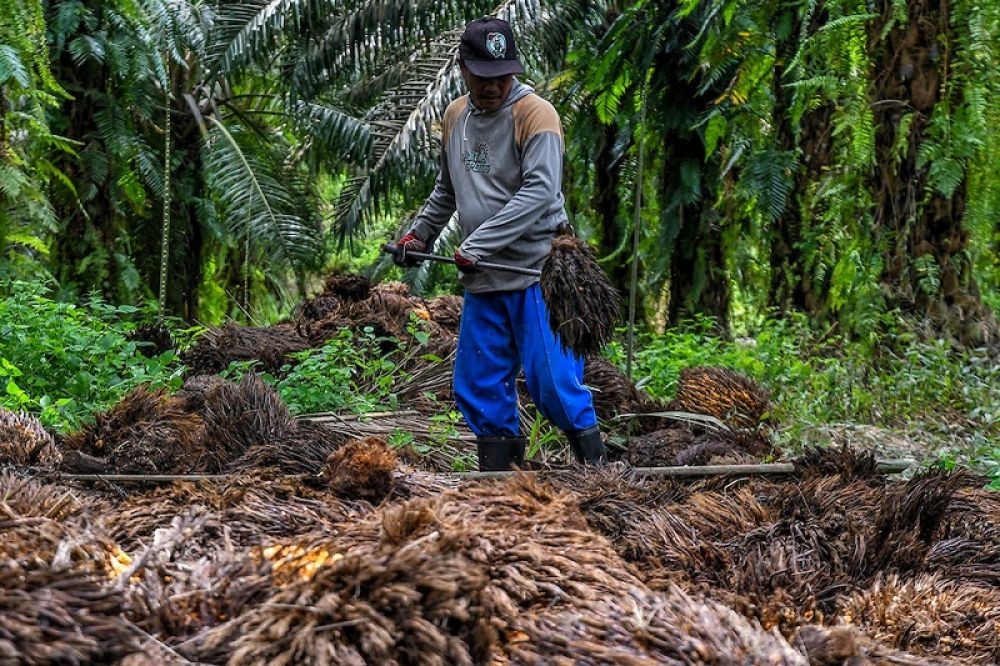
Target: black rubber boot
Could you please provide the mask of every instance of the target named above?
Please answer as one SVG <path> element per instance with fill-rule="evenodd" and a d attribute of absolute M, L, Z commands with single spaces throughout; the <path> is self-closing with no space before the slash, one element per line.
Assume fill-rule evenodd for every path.
<path fill-rule="evenodd" d="M 583 430 L 565 432 L 572 450 L 578 461 L 584 463 L 602 467 L 607 461 L 607 455 L 599 427 L 596 425 Z"/>
<path fill-rule="evenodd" d="M 512 469 L 513 464 L 520 468 L 524 468 L 524 458 L 527 439 L 523 437 L 489 436 L 478 436 L 477 441 L 477 447 L 479 467 L 479 471 L 507 471 Z"/>

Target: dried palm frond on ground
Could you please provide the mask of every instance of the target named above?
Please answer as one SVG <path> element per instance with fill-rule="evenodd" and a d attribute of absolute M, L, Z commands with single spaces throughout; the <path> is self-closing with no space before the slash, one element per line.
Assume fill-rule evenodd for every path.
<path fill-rule="evenodd" d="M 183 653 L 193 659 L 247 664 L 298 663 L 345 663 L 468 664 L 484 662 L 495 633 L 489 620 L 500 611 L 485 590 L 489 579 L 482 567 L 475 564 L 468 556 L 464 529 L 442 526 L 429 509 L 398 507 L 386 517 L 385 538 L 378 539 L 378 532 L 366 533 L 373 542 L 361 543 L 349 552 L 337 549 L 336 541 L 323 548 L 325 563 L 310 575 L 285 574 L 286 582 L 263 603 L 239 616 L 236 623 L 205 633 Z"/>
<path fill-rule="evenodd" d="M 815 471 L 803 479 L 730 481 L 714 480 L 688 484 L 631 477 L 618 466 L 589 471 L 565 483 L 575 491 L 591 525 L 611 538 L 619 554 L 637 565 L 644 581 L 653 589 L 664 589 L 675 583 L 713 598 L 791 637 L 798 626 L 835 616 L 840 598 L 851 593 L 861 594 L 878 576 L 893 572 L 916 574 L 934 571 L 974 572 L 987 571 L 996 551 L 983 540 L 966 552 L 950 534 L 955 517 L 954 496 L 965 481 L 961 475 L 933 474 L 890 485 L 887 478 L 865 463 L 867 456 L 829 451 L 826 462 L 814 452 L 808 466 Z M 975 533 L 994 534 L 997 516 L 980 516 Z M 962 568 L 958 560 L 980 556 L 982 563 Z M 961 516 L 964 525 L 974 522 L 968 515 Z M 977 543 L 965 538 L 960 542 L 967 546 Z"/>
<path fill-rule="evenodd" d="M 794 462 L 797 476 L 802 479 L 824 476 L 836 476 L 844 480 L 852 480 L 869 481 L 879 486 L 885 485 L 885 477 L 878 469 L 877 460 L 872 452 L 844 447 L 807 447 Z"/>
<path fill-rule="evenodd" d="M 997 565 L 1000 501 L 969 477 L 936 472 L 901 483 L 885 477 L 861 455 L 847 451 L 811 452 L 800 465 L 802 477 L 706 480 L 693 483 L 639 476 L 623 464 L 577 469 L 553 483 L 528 477 L 472 482 L 374 463 L 371 487 L 391 488 L 379 507 L 336 497 L 322 476 L 290 477 L 274 469 L 222 481 L 181 483 L 116 499 L 115 508 L 76 489 L 0 476 L 0 603 L 14 610 L 0 614 L 0 661 L 46 661 L 34 642 L 40 635 L 64 662 L 72 651 L 82 661 L 107 661 L 137 651 L 136 660 L 184 657 L 210 663 L 315 663 L 325 658 L 339 663 L 725 663 L 926 664 L 931 656 L 980 663 L 997 660 Z M 362 481 L 352 462 L 390 451 L 380 443 L 357 443 L 342 454 L 335 471 L 346 481 Z M 29 610 L 37 605 L 61 618 L 55 623 Z"/>
<path fill-rule="evenodd" d="M 619 318 L 621 297 L 599 265 L 593 251 L 585 241 L 568 234 L 559 236 L 553 240 L 551 250 L 543 265 L 540 280 L 542 294 L 548 310 L 550 327 L 557 334 L 562 345 L 581 356 L 599 353 L 612 338 Z"/>
<path fill-rule="evenodd" d="M 294 422 L 289 430 L 276 440 L 252 446 L 243 455 L 227 464 L 225 468 L 227 472 L 247 472 L 262 468 L 274 468 L 288 474 L 318 474 L 322 469 L 328 457 L 350 438 L 346 432 L 321 424 L 302 420 Z"/>
<path fill-rule="evenodd" d="M 335 494 L 346 499 L 362 499 L 378 503 L 391 492 L 398 461 L 396 454 L 382 438 L 369 437 L 362 439 L 353 439 L 328 457 L 324 471 L 324 477 L 331 491 Z"/>
<path fill-rule="evenodd" d="M 8 561 L 0 562 L 0 664 L 66 664 L 107 663 L 137 649 L 138 643 L 126 620 L 121 616 L 124 600 L 121 592 L 111 588 L 107 580 L 93 573 L 73 568 L 58 570 L 42 566 L 26 570 Z"/>
<path fill-rule="evenodd" d="M 628 454 L 629 462 L 635 466 L 689 465 L 752 463 L 773 452 L 770 442 L 756 433 L 747 431 L 732 431 L 721 429 L 702 429 L 679 427 L 662 429 L 636 437 L 630 443 Z M 695 430 L 703 430 L 700 434 Z"/>
<path fill-rule="evenodd" d="M 398 432 L 405 432 L 413 438 L 410 443 L 399 447 L 398 452 L 401 459 L 427 471 L 452 471 L 455 461 L 462 458 L 475 457 L 475 436 L 470 434 L 448 435 L 447 427 L 428 419 L 428 415 L 414 410 L 368 415 L 315 415 L 299 419 L 300 423 L 309 422 L 327 425 L 348 436 L 356 438 L 375 437 L 388 437 Z"/>
<path fill-rule="evenodd" d="M 61 459 L 61 454 L 55 445 L 52 435 L 47 432 L 37 418 L 23 412 L 12 412 L 0 408 L 0 464 L 9 463 L 22 466 L 36 465 L 57 466 Z"/>
<path fill-rule="evenodd" d="M 111 469 L 124 473 L 187 473 L 206 469 L 209 455 L 202 445 L 205 429 L 201 416 L 184 411 L 182 401 L 168 396 L 163 390 L 152 391 L 146 387 L 139 387 L 131 392 L 109 410 L 96 416 L 94 423 L 63 439 L 63 451 L 76 451 L 105 460 Z M 66 468 L 69 459 L 63 461 Z"/>
<path fill-rule="evenodd" d="M 306 350 L 310 347 L 309 341 L 299 334 L 292 324 L 281 324 L 269 327 L 244 327 L 229 323 L 221 328 L 212 329 L 201 335 L 192 347 L 181 355 L 181 360 L 188 368 L 188 375 L 214 374 L 226 369 L 232 361 L 242 361 L 255 360 L 261 363 L 261 369 L 275 375 L 280 374 L 282 366 L 292 361 L 290 354 Z"/>
<path fill-rule="evenodd" d="M 111 542 L 87 522 L 86 507 L 78 503 L 68 489 L 0 476 L 0 600 L 0 664 L 87 663 L 110 660 L 134 650 L 134 636 L 123 616 L 124 598 L 112 585 L 117 550 Z"/>
<path fill-rule="evenodd" d="M 986 480 L 969 475 L 963 479 L 964 483 L 953 494 L 936 540 L 931 546 L 926 557 L 925 570 L 962 583 L 992 587 L 1000 587 L 1000 495 L 994 491 L 986 489 Z"/>
<path fill-rule="evenodd" d="M 42 483 L 8 474 L 0 474 L 0 516 L 11 518 L 21 518 L 42 517 L 58 521 L 64 521 L 70 518 L 79 516 L 98 507 L 97 502 L 71 488 L 51 483 Z"/>
<path fill-rule="evenodd" d="M 594 539 L 568 497 L 529 480 L 517 479 L 504 483 L 477 484 L 431 498 L 413 500 L 385 508 L 367 519 L 333 529 L 333 537 L 292 552 L 323 554 L 326 563 L 305 574 L 286 571 L 283 586 L 266 602 L 244 614 L 238 622 L 206 633 L 185 653 L 193 659 L 253 664 L 293 659 L 305 662 L 357 663 L 458 664 L 483 663 L 502 638 L 497 629 L 509 624 L 520 608 L 545 607 L 574 595 L 606 594 L 641 585 L 628 571 L 618 568 L 606 540 Z"/>
<path fill-rule="evenodd" d="M 272 589 L 269 564 L 254 557 L 250 548 L 235 546 L 224 524 L 213 540 L 205 538 L 211 530 L 219 528 L 218 516 L 202 507 L 192 507 L 174 515 L 168 524 L 155 530 L 134 556 L 134 561 L 123 576 L 128 576 L 128 617 L 151 636 L 163 636 L 166 642 L 180 641 L 223 623 L 246 608 L 260 602 Z M 172 662 L 180 657 L 174 652 Z"/>
<path fill-rule="evenodd" d="M 765 419 L 771 407 L 769 391 L 750 379 L 734 371 L 721 368 L 700 366 L 683 370 L 679 379 L 676 396 L 670 404 L 670 409 L 710 415 L 721 420 L 734 428 L 756 429 L 766 424 Z"/>
<path fill-rule="evenodd" d="M 329 492 L 305 483 L 300 478 L 280 476 L 269 478 L 258 475 L 247 475 L 220 482 L 180 483 L 126 498 L 120 502 L 114 512 L 102 517 L 101 526 L 124 549 L 140 548 L 159 530 L 168 528 L 174 517 L 186 511 L 206 513 L 210 515 L 185 546 L 199 558 L 222 540 L 230 542 L 236 549 L 330 529 L 339 522 L 353 519 L 367 511 L 366 505 L 344 502 Z"/>
<path fill-rule="evenodd" d="M 945 655 L 969 660 L 969 663 L 997 663 L 1000 658 L 1000 591 L 995 587 L 964 585 L 935 576 L 923 576 L 905 581 L 896 574 L 876 579 L 871 586 L 844 599 L 840 605 L 838 619 L 856 626 L 887 646 L 903 649 L 918 655 Z"/>
<path fill-rule="evenodd" d="M 660 593 L 634 590 L 620 597 L 573 604 L 567 609 L 526 614 L 520 617 L 515 627 L 523 634 L 510 648 L 516 663 L 530 665 L 567 665 L 628 664 L 632 666 L 719 664 L 773 665 L 806 666 L 810 661 L 780 636 L 766 631 L 726 607 L 713 602 L 694 598 L 674 587 Z"/>
<path fill-rule="evenodd" d="M 859 632 L 855 627 L 841 625 L 826 627 L 814 625 L 807 625 L 800 628 L 791 643 L 807 656 L 810 666 L 942 666 L 954 662 L 918 658 L 887 647 Z"/>

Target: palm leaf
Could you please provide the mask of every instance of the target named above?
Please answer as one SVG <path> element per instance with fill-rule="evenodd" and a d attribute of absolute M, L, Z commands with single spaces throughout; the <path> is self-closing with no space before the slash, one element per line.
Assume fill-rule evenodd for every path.
<path fill-rule="evenodd" d="M 460 33 L 452 30 L 433 43 L 429 52 L 414 63 L 407 83 L 384 96 L 382 103 L 369 114 L 372 142 L 368 170 L 350 179 L 343 189 L 335 211 L 333 232 L 341 242 L 364 225 L 378 197 L 387 195 L 393 185 L 401 184 L 393 176 L 410 181 L 417 169 L 424 173 L 433 172 L 435 163 L 429 146 L 432 136 L 431 125 L 439 120 L 442 112 L 459 88 L 460 73 L 455 61 Z M 405 170 L 401 168 L 405 162 L 410 168 Z"/>
<path fill-rule="evenodd" d="M 481 0 L 466 2 L 431 0 L 382 0 L 361 4 L 355 8 L 348 8 L 332 17 L 327 23 L 323 33 L 303 44 L 301 52 L 297 53 L 288 77 L 295 95 L 309 100 L 319 89 L 353 84 L 360 79 L 371 79 L 380 76 L 387 68 L 409 59 L 415 51 L 426 50 L 427 46 L 472 18 L 483 15 L 491 7 L 491 3 Z"/>
<path fill-rule="evenodd" d="M 336 156 L 339 160 L 356 161 L 363 159 L 370 151 L 372 138 L 370 125 L 340 109 L 318 103 L 300 102 L 296 106 L 296 117 L 300 127 L 311 143 L 310 147 L 322 155 Z"/>
<path fill-rule="evenodd" d="M 237 2 L 224 2 L 220 4 L 211 36 L 206 67 L 229 76 L 251 64 L 264 68 L 274 59 L 276 49 L 288 35 L 309 33 L 328 22 L 331 15 L 337 16 L 342 9 L 342 3 L 335 0 L 244 0 Z"/>
<path fill-rule="evenodd" d="M 294 182 L 260 152 L 263 148 L 251 133 L 240 127 L 229 128 L 214 116 L 208 116 L 211 126 L 203 153 L 209 185 L 222 204 L 222 217 L 226 226 L 237 239 L 249 239 L 251 245 L 267 253 L 274 264 L 298 269 L 314 264 L 321 255 L 321 246 L 317 225 L 304 214 L 300 194 L 294 188 Z"/>

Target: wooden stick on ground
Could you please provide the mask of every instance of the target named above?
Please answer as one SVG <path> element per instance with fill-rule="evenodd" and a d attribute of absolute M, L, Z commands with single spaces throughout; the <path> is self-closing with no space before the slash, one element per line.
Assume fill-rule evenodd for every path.
<path fill-rule="evenodd" d="M 632 469 L 635 474 L 641 476 L 688 478 L 698 478 L 716 476 L 757 476 L 786 475 L 795 473 L 795 465 L 791 463 L 756 464 L 654 467 L 640 467 Z M 61 474 L 55 476 L 55 480 L 74 481 L 103 481 L 115 483 L 194 481 L 219 481 L 233 478 L 238 475 L 149 475 L 127 474 Z M 539 472 L 530 470 L 526 471 L 440 473 L 440 476 L 464 479 L 479 479 L 502 478 L 519 474 L 534 475 L 558 475 L 568 470 L 556 470 Z M 915 465 L 917 461 L 910 459 L 888 459 L 878 461 L 878 471 L 889 474 L 902 472 Z"/>

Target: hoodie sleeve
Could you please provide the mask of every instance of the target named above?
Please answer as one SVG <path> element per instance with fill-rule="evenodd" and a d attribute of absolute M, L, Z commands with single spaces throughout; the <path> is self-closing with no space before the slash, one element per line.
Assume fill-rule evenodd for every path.
<path fill-rule="evenodd" d="M 432 192 L 406 232 L 411 233 L 426 244 L 429 249 L 437 238 L 456 210 L 456 199 L 448 163 L 448 142 L 450 134 L 462 109 L 467 105 L 467 94 L 451 103 L 445 112 L 442 125 L 440 169 Z"/>
<path fill-rule="evenodd" d="M 460 252 L 465 256 L 478 261 L 493 255 L 516 241 L 549 210 L 561 191 L 563 141 L 559 117 L 553 106 L 535 95 L 531 95 L 533 99 L 522 112 L 515 124 L 516 140 L 521 149 L 521 187 L 502 209 L 481 224 L 461 245 Z"/>
<path fill-rule="evenodd" d="M 432 246 L 444 227 L 456 210 L 456 201 L 448 166 L 446 148 L 442 148 L 440 170 L 435 183 L 434 189 L 415 218 L 407 233 L 411 233 L 426 244 L 428 248 Z"/>

